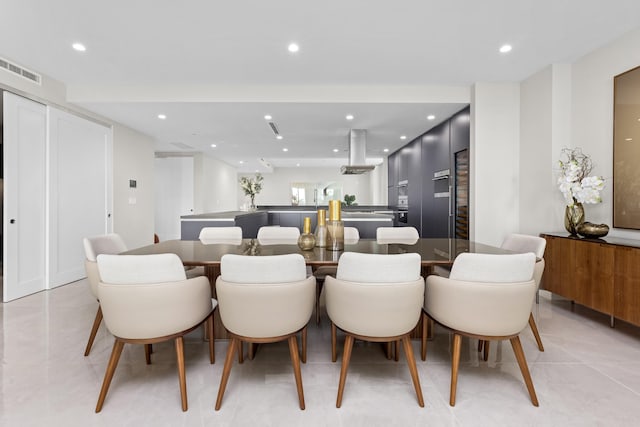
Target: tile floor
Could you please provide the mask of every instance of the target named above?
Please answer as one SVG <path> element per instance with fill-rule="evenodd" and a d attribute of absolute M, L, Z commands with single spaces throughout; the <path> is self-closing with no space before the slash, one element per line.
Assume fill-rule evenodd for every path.
<path fill-rule="evenodd" d="M 101 414 L 93 413 L 113 340 L 102 325 L 90 356 L 83 357 L 84 346 L 97 306 L 83 280 L 48 292 L 43 292 L 0 306 L 2 326 L 0 330 L 0 426 L 408 426 L 635 426 L 640 424 L 640 329 L 619 322 L 615 329 L 608 327 L 608 317 L 576 305 L 573 312 L 568 301 L 552 299 L 544 291 L 534 311 L 546 350 L 540 354 L 528 329 L 521 336 L 541 407 L 532 407 L 509 343 L 493 344 L 489 362 L 482 362 L 476 350 L 477 341 L 464 340 L 456 407 L 448 406 L 450 371 L 450 336 L 441 329 L 430 343 L 427 362 L 417 361 L 426 407 L 418 407 L 406 363 L 386 360 L 379 345 L 356 343 L 341 408 L 334 408 L 340 365 L 330 363 L 330 332 L 325 318 L 321 328 L 310 324 L 308 364 L 301 366 L 307 410 L 298 409 L 296 390 L 286 344 L 261 346 L 255 360 L 234 366 L 220 412 L 213 410 L 227 345 L 225 341 L 216 342 L 216 365 L 208 364 L 207 348 L 199 334 L 189 336 L 185 345 L 189 412 L 181 412 L 173 344 L 155 344 L 152 366 L 145 365 L 142 346 L 126 346 Z M 419 343 L 413 343 L 418 356 Z"/>

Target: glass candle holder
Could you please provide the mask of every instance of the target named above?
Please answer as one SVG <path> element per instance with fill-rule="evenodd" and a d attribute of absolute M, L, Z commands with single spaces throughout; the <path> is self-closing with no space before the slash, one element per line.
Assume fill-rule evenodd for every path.
<path fill-rule="evenodd" d="M 327 228 L 328 234 L 327 249 L 334 251 L 340 251 L 344 250 L 344 222 L 341 220 L 328 220 L 327 223 Z"/>

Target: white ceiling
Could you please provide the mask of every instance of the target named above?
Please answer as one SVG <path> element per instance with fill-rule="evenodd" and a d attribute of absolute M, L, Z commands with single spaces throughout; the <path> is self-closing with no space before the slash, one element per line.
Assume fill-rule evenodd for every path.
<path fill-rule="evenodd" d="M 154 137 L 157 151 L 203 151 L 235 166 L 244 159 L 243 171 L 261 169 L 259 157 L 276 166 L 339 164 L 346 162 L 347 133 L 350 128 L 368 129 L 368 157 L 384 157 L 383 147 L 392 151 L 462 108 L 469 99 L 469 86 L 476 82 L 518 82 L 552 63 L 569 62 L 640 26 L 640 0 L 518 0 L 450 1 L 422 0 L 327 0 L 313 3 L 291 0 L 217 2 L 201 0 L 183 2 L 151 0 L 114 0 L 100 3 L 83 0 L 0 0 L 0 56 L 66 83 L 69 101 Z M 285 139 L 276 141 L 263 116 L 270 113 Z M 71 49 L 72 42 L 83 42 L 88 50 L 81 54 Z M 292 40 L 300 44 L 300 52 L 291 55 L 286 48 Z M 503 43 L 513 44 L 513 51 L 506 55 L 497 52 Z M 180 149 L 172 143 L 183 143 L 194 149 Z M 159 112 L 168 115 L 166 121 L 157 120 Z M 356 116 L 352 123 L 345 120 L 346 113 Z M 437 115 L 435 121 L 426 121 L 427 114 Z"/>

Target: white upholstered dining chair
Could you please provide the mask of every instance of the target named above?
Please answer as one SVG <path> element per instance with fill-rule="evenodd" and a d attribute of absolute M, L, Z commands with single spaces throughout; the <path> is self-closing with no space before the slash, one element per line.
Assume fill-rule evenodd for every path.
<path fill-rule="evenodd" d="M 154 343 L 170 340 L 175 341 L 182 410 L 187 411 L 187 399 L 183 337 L 203 323 L 208 323 L 210 363 L 214 363 L 215 359 L 213 314 L 218 302 L 211 297 L 211 289 L 207 277 L 187 278 L 180 258 L 174 254 L 136 255 L 102 255 L 97 257 L 100 280 L 98 292 L 106 326 L 116 339 L 107 368 L 96 407 L 96 413 L 101 410 L 125 343 L 144 344 L 146 349 Z M 151 356 L 146 351 L 148 364 Z"/>
<path fill-rule="evenodd" d="M 450 394 L 450 405 L 455 406 L 462 336 L 467 336 L 485 341 L 509 339 L 514 352 L 533 405 L 538 407 L 538 401 L 522 347 L 518 336 L 526 326 L 536 290 L 536 283 L 533 277 L 536 256 L 532 253 L 505 255 L 462 253 L 455 259 L 449 279 L 431 274 L 426 281 L 425 311 L 429 317 L 452 331 L 454 335 L 453 343 Z"/>
<path fill-rule="evenodd" d="M 288 244 L 297 244 L 298 238 L 300 235 L 300 230 L 296 227 L 265 226 L 258 228 L 257 238 L 260 245 Z"/>
<path fill-rule="evenodd" d="M 313 311 L 315 292 L 315 278 L 306 274 L 305 258 L 298 254 L 267 256 L 245 256 L 228 254 L 221 258 L 221 273 L 216 282 L 216 290 L 221 318 L 230 338 L 215 408 L 220 409 L 236 351 L 239 350 L 241 342 L 256 343 L 270 343 L 288 340 L 298 394 L 300 410 L 305 406 L 296 333 L 302 332 L 302 358 L 306 360 L 306 328 Z"/>
<path fill-rule="evenodd" d="M 534 272 L 534 279 L 536 282 L 536 299 L 538 296 L 538 292 L 542 276 L 545 268 L 544 253 L 546 246 L 546 240 L 540 237 L 520 234 L 511 234 L 506 237 L 500 248 L 510 250 L 517 253 L 525 253 L 530 252 L 535 254 L 538 260 L 535 265 Z M 539 351 L 543 352 L 544 348 L 532 311 L 529 316 L 528 322 L 537 344 Z M 482 346 L 484 346 L 484 353 L 483 357 L 485 361 L 488 359 L 489 347 L 489 342 L 479 341 L 478 351 L 482 351 Z"/>
<path fill-rule="evenodd" d="M 376 239 L 379 244 L 415 244 L 420 238 L 418 230 L 414 227 L 408 226 L 406 227 L 378 227 L 376 231 Z"/>
<path fill-rule="evenodd" d="M 199 240 L 204 244 L 223 244 L 240 245 L 242 242 L 243 236 L 241 227 L 234 226 L 232 227 L 203 227 L 199 234 Z"/>
<path fill-rule="evenodd" d="M 335 354 L 336 342 L 336 328 L 340 329 L 346 334 L 336 407 L 341 405 L 354 339 L 386 343 L 389 342 L 402 341 L 408 366 L 418 401 L 419 406 L 423 407 L 424 403 L 414 356 L 409 334 L 414 329 L 420 318 L 424 291 L 424 281 L 420 274 L 420 256 L 414 253 L 393 255 L 367 254 L 348 252 L 340 256 L 336 278 L 326 276 L 325 288 L 327 311 L 332 323 L 332 353 Z"/>
<path fill-rule="evenodd" d="M 111 234 L 101 235 L 89 237 L 83 239 L 83 245 L 85 253 L 85 268 L 91 292 L 98 301 L 98 307 L 94 321 L 85 350 L 84 356 L 89 356 L 95 338 L 103 317 L 102 311 L 98 297 L 98 286 L 100 279 L 96 258 L 101 254 L 117 254 L 126 251 L 127 248 L 122 238 L 117 234 L 113 233 Z"/>

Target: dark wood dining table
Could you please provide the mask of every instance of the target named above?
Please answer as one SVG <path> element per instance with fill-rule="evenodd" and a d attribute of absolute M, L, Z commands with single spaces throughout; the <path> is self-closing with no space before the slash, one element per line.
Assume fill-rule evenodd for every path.
<path fill-rule="evenodd" d="M 232 254 L 255 256 L 264 256 L 297 253 L 303 256 L 307 264 L 314 270 L 319 267 L 337 265 L 340 257 L 345 252 L 354 252 L 374 254 L 392 254 L 417 253 L 421 256 L 422 274 L 424 278 L 432 273 L 435 266 L 451 266 L 458 255 L 465 252 L 491 254 L 503 254 L 512 252 L 503 249 L 463 239 L 431 238 L 423 238 L 418 240 L 413 244 L 385 244 L 377 243 L 376 239 L 361 239 L 356 243 L 345 242 L 344 251 L 332 251 L 325 248 L 316 247 L 311 250 L 301 250 L 296 244 L 259 244 L 257 239 L 243 239 L 241 244 L 237 245 L 229 244 L 206 244 L 198 240 L 169 240 L 127 251 L 122 254 L 129 255 L 142 255 L 166 253 L 173 253 L 179 256 L 185 266 L 203 266 L 205 275 L 209 278 L 212 288 L 212 292 L 215 297 L 215 282 L 220 273 L 220 262 L 223 255 Z M 219 320 L 216 320 L 215 334 L 216 338 L 226 338 L 226 333 Z"/>

